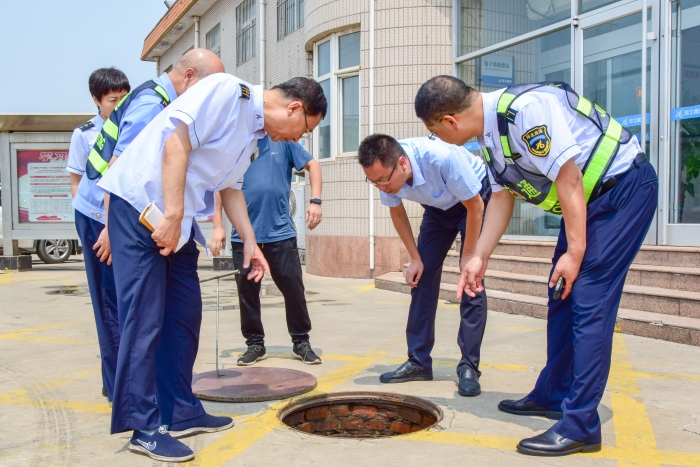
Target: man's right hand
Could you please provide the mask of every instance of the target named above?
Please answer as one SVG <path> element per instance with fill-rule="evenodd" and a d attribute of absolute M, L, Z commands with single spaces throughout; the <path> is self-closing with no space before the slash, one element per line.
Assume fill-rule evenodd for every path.
<path fill-rule="evenodd" d="M 405 279 L 407 284 L 412 288 L 416 288 L 419 281 L 422 275 L 424 270 L 424 266 L 421 259 L 419 258 L 411 261 L 405 271 Z"/>
<path fill-rule="evenodd" d="M 98 240 L 94 243 L 93 250 L 97 250 L 96 255 L 101 262 L 105 262 L 106 261 L 108 265 L 112 265 L 111 250 L 107 227 L 102 229 L 102 230 L 98 238 Z"/>
<path fill-rule="evenodd" d="M 255 282 L 259 282 L 263 278 L 265 273 L 270 274 L 269 266 L 261 250 L 256 244 L 244 243 L 244 248 L 243 269 L 248 269 L 250 266 L 250 271 L 247 276 L 247 280 L 254 280 Z"/>
<path fill-rule="evenodd" d="M 473 256 L 463 269 L 460 276 L 460 279 L 457 290 L 457 299 L 461 300 L 463 292 L 472 298 L 484 290 L 483 284 L 483 280 L 488 264 L 488 259 L 484 260 L 478 256 Z"/>

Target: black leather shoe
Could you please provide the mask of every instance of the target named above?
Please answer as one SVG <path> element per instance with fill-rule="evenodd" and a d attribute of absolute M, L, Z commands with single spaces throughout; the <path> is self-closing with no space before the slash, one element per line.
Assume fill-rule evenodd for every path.
<path fill-rule="evenodd" d="M 498 409 L 504 412 L 517 415 L 534 416 L 544 416 L 547 418 L 554 420 L 560 420 L 564 414 L 560 411 L 552 410 L 535 404 L 526 397 L 517 401 L 509 400 L 504 400 L 499 403 Z"/>
<path fill-rule="evenodd" d="M 516 449 L 523 454 L 538 456 L 562 456 L 579 452 L 588 453 L 601 451 L 601 443 L 596 443 L 590 444 L 569 439 L 556 433 L 551 428 L 545 432 L 534 437 L 521 440 Z"/>
<path fill-rule="evenodd" d="M 379 379 L 383 383 L 397 383 L 413 381 L 432 381 L 433 379 L 432 371 L 425 371 L 416 365 L 412 364 L 409 360 L 394 371 L 382 374 Z"/>
<path fill-rule="evenodd" d="M 473 369 L 468 367 L 459 374 L 458 391 L 459 395 L 469 397 L 478 396 L 481 392 L 480 383 L 478 382 L 479 374 Z"/>

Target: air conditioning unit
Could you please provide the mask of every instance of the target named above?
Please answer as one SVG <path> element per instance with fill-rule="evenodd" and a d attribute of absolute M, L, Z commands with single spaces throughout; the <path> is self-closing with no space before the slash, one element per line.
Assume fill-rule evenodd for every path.
<path fill-rule="evenodd" d="M 292 218 L 297 235 L 297 244 L 299 249 L 305 249 L 305 220 L 304 197 L 304 185 L 295 185 L 291 187 L 289 201 L 290 217 Z"/>

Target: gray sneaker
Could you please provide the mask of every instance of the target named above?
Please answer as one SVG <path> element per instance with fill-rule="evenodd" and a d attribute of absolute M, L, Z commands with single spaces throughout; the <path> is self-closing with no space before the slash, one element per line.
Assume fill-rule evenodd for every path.
<path fill-rule="evenodd" d="M 267 358 L 266 350 L 264 346 L 256 344 L 248 345 L 248 348 L 245 353 L 238 358 L 237 363 L 238 366 L 249 366 L 254 364 L 259 361 L 263 360 Z"/>
<path fill-rule="evenodd" d="M 292 354 L 295 358 L 300 359 L 303 363 L 308 364 L 320 364 L 322 363 L 320 358 L 313 350 L 308 340 L 293 345 Z"/>

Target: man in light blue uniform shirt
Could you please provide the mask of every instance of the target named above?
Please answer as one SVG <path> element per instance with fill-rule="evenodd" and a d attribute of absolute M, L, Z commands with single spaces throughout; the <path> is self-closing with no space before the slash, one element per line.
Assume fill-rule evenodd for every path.
<path fill-rule="evenodd" d="M 112 270 L 107 261 L 109 253 L 95 244 L 103 228 L 101 215 L 92 213 L 85 209 L 76 209 L 75 216 L 76 228 L 84 249 L 83 254 L 89 289 L 95 317 L 102 366 L 102 392 L 111 403 L 113 391 L 119 340 L 119 332 L 116 295 Z M 130 90 L 128 79 L 122 71 L 115 68 L 104 68 L 93 71 L 88 80 L 90 92 L 99 111 L 95 117 L 76 128 L 71 139 L 67 169 L 70 173 L 71 191 L 75 202 L 79 184 L 83 177 L 89 153 L 106 119 L 109 118 L 115 107 Z"/>
<path fill-rule="evenodd" d="M 435 322 L 443 263 L 459 232 L 461 236 L 460 269 L 464 266 L 473 253 L 480 231 L 484 209 L 490 198 L 491 191 L 483 162 L 464 148 L 424 137 L 397 141 L 389 135 L 374 134 L 366 138 L 360 145 L 358 157 L 368 181 L 379 188 L 382 205 L 389 206 L 392 221 L 411 258 L 411 262 L 405 271 L 406 281 L 412 289 L 407 328 L 408 360 L 396 370 L 380 375 L 380 382 L 387 383 L 433 380 L 431 354 L 435 339 Z M 479 372 L 480 348 L 486 322 L 486 295 L 483 291 L 474 298 L 464 296 L 460 305 L 461 320 L 458 335 L 458 342 L 462 357 L 457 367 L 459 395 L 476 396 L 480 394 Z M 414 201 L 421 204 L 425 210 L 416 247 L 411 227 L 402 199 Z"/>
<path fill-rule="evenodd" d="M 306 78 L 294 78 L 269 90 L 254 86 L 224 72 L 215 72 L 199 82 L 169 106 L 148 125 L 107 172 L 98 185 L 111 194 L 109 209 L 109 234 L 112 243 L 121 332 L 112 416 L 112 433 L 134 430 L 128 449 L 161 461 L 180 462 L 194 458 L 193 450 L 174 438 L 194 433 L 219 431 L 233 426 L 232 418 L 208 415 L 192 391 L 193 368 L 197 353 L 202 315 L 202 303 L 197 271 L 198 250 L 194 240 L 206 247 L 206 240 L 194 218 L 198 215 L 212 215 L 215 208 L 214 194 L 220 191 L 224 209 L 244 242 L 244 268 L 253 263 L 248 279 L 259 280 L 269 268 L 257 245 L 241 190 L 243 177 L 259 140 L 267 134 L 274 140 L 296 140 L 317 126 L 326 112 L 327 104 L 320 84 Z M 152 230 L 140 221 L 141 213 L 152 202 L 164 215 Z M 177 249 L 183 235 L 188 241 Z"/>

